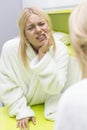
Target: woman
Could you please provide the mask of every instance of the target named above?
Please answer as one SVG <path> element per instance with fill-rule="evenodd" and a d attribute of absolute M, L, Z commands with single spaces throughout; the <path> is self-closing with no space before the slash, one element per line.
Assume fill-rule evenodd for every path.
<path fill-rule="evenodd" d="M 86 18 L 87 10 L 87 2 L 85 2 L 74 9 L 74 10 L 71 14 L 69 20 L 70 35 L 71 39 L 71 43 L 75 53 L 77 57 L 79 62 L 82 69 L 82 76 L 83 80 L 80 81 L 74 85 L 73 85 L 66 90 L 62 96 L 60 100 L 58 105 L 57 116 L 55 124 L 55 130 L 87 130 L 87 16 Z"/>
<path fill-rule="evenodd" d="M 0 93 L 3 103 L 9 107 L 9 115 L 12 117 L 16 116 L 16 118 L 18 121 L 17 126 L 21 129 L 26 129 L 28 126 L 28 121 L 31 120 L 35 125 L 35 115 L 33 111 L 30 107 L 32 105 L 44 103 L 45 105 L 44 114 L 47 119 L 55 120 L 56 109 L 56 106 L 58 102 L 59 97 L 61 96 L 61 92 L 65 89 L 67 83 L 73 83 L 74 82 L 80 77 L 76 75 L 74 76 L 70 75 L 73 77 L 72 78 L 69 82 L 67 78 L 69 74 L 68 70 L 71 70 L 70 63 L 70 58 L 66 46 L 55 39 L 54 38 L 52 34 L 51 24 L 48 15 L 43 12 L 43 11 L 36 8 L 25 8 L 21 13 L 20 15 L 19 22 L 20 38 L 17 38 L 7 41 L 4 45 L 2 49 L 0 65 Z M 74 60 L 71 61 L 74 63 Z"/>

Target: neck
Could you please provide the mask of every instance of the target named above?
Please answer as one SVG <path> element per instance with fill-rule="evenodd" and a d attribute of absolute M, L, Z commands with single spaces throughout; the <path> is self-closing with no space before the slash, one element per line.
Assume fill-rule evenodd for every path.
<path fill-rule="evenodd" d="M 38 53 L 38 49 L 37 49 L 33 46 L 32 45 L 30 42 L 31 47 L 32 47 L 36 54 Z"/>

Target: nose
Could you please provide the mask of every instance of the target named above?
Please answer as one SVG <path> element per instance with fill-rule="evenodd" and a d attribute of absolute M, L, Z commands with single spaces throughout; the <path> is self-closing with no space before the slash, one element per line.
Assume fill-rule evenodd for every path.
<path fill-rule="evenodd" d="M 36 29 L 36 33 L 40 33 L 41 32 L 41 28 L 38 26 L 36 26 L 35 31 Z"/>

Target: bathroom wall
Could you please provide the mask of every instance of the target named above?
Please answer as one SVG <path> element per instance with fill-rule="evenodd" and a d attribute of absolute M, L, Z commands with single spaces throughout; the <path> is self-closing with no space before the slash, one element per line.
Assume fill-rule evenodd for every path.
<path fill-rule="evenodd" d="M 56 10 L 61 9 L 69 9 L 74 7 L 84 1 L 87 1 L 87 0 L 22 0 L 22 2 L 23 8 L 27 6 L 31 7 L 32 6 L 38 6 L 46 10 L 52 9 L 50 10 L 54 9 L 58 9 Z"/>
<path fill-rule="evenodd" d="M 0 3 L 0 52 L 1 54 L 1 50 L 4 43 L 5 42 L 10 39 L 14 38 L 14 37 L 18 36 L 18 30 L 17 21 L 20 10 L 21 12 L 22 6 L 22 1 L 20 0 L 1 0 Z M 2 106 L 1 100 L 0 102 L 0 106 Z"/>
<path fill-rule="evenodd" d="M 3 46 L 4 42 L 8 40 L 17 36 L 18 36 L 18 30 L 17 21 L 20 10 L 21 12 L 22 6 L 22 1 L 20 0 L 1 0 L 0 3 L 0 51 L 1 53 L 2 44 Z"/>

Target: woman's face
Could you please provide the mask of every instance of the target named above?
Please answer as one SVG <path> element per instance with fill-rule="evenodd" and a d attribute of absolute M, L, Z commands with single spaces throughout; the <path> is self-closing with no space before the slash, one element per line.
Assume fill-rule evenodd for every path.
<path fill-rule="evenodd" d="M 25 35 L 30 44 L 32 45 L 34 49 L 38 50 L 40 47 L 44 45 L 47 40 L 48 36 L 49 38 L 50 32 L 49 34 L 50 30 L 49 27 L 46 21 L 42 18 L 35 14 L 31 14 L 33 15 L 29 16 L 29 18 L 26 23 L 25 31 Z"/>

